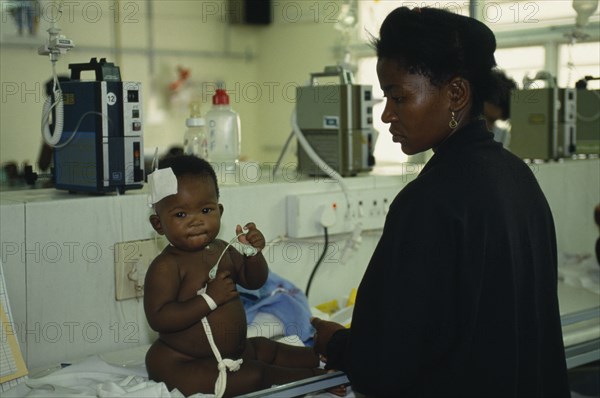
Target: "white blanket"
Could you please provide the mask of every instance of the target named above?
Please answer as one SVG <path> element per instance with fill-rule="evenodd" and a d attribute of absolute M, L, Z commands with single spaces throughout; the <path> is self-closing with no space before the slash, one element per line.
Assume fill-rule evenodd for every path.
<path fill-rule="evenodd" d="M 31 397 L 54 397 L 58 398 L 77 397 L 108 397 L 179 398 L 185 397 L 177 390 L 169 391 L 164 383 L 157 383 L 148 379 L 146 371 L 143 366 L 126 367 L 111 365 L 97 356 L 92 356 L 82 361 L 40 378 L 29 378 L 19 389 L 19 394 L 10 396 Z M 213 397 L 213 395 L 201 394 L 194 394 L 193 398 L 208 397 Z"/>
<path fill-rule="evenodd" d="M 69 398 L 73 397 L 88 398 L 185 398 L 177 389 L 169 391 L 164 383 L 158 383 L 148 379 L 146 370 L 142 362 L 136 357 L 132 365 L 120 366 L 106 362 L 102 357 L 95 355 L 45 376 L 37 378 L 29 378 L 17 387 L 2 394 L 2 398 Z M 326 397 L 333 398 L 337 396 L 329 393 L 322 392 L 307 395 L 307 397 Z M 194 394 L 189 398 L 213 398 L 214 394 Z M 112 362 L 111 357 L 116 359 L 117 355 L 107 355 L 108 360 Z M 346 397 L 351 398 L 355 395 L 349 390 Z"/>

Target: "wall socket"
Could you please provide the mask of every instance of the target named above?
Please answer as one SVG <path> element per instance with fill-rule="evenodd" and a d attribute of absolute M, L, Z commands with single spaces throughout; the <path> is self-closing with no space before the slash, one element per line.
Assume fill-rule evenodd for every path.
<path fill-rule="evenodd" d="M 326 209 L 331 213 L 336 213 L 336 215 L 327 214 L 328 231 L 329 235 L 353 232 L 359 224 L 362 230 L 382 229 L 391 203 L 400 190 L 398 187 L 386 187 L 384 188 L 356 189 L 348 191 L 348 198 L 342 192 L 324 193 L 308 193 L 288 196 L 286 205 L 287 209 L 287 235 L 291 238 L 304 238 L 324 235 L 323 215 Z"/>
<path fill-rule="evenodd" d="M 159 248 L 159 240 L 153 239 L 140 240 L 116 243 L 114 247 L 115 263 L 115 290 L 116 300 L 126 300 L 126 299 L 143 297 L 143 291 L 145 275 L 150 264 L 162 249 Z"/>

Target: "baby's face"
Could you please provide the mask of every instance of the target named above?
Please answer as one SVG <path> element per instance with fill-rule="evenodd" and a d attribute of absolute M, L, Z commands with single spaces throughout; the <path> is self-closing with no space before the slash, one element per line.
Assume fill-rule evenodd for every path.
<path fill-rule="evenodd" d="M 222 209 L 219 204 L 214 183 L 210 177 L 202 175 L 183 175 L 178 178 L 178 193 L 167 197 L 156 204 L 156 211 L 159 221 L 155 228 L 159 233 L 164 234 L 172 245 L 184 251 L 194 251 L 201 250 L 215 239 L 219 232 Z"/>

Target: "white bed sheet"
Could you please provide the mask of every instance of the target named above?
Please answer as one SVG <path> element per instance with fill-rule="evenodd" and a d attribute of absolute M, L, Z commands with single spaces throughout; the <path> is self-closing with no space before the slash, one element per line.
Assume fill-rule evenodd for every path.
<path fill-rule="evenodd" d="M 94 397 L 105 398 L 185 398 L 178 390 L 169 391 L 165 384 L 148 380 L 147 374 L 144 363 L 144 356 L 150 345 L 145 345 L 128 349 L 92 356 L 66 367 L 41 377 L 29 378 L 23 383 L 12 389 L 2 393 L 2 398 L 90 398 Z M 309 397 L 335 398 L 335 395 L 325 392 L 318 392 L 305 395 Z M 193 394 L 190 398 L 205 398 L 214 397 L 214 394 Z M 355 398 L 350 388 L 346 398 Z"/>
<path fill-rule="evenodd" d="M 561 318 L 571 314 L 586 310 L 591 310 L 600 306 L 600 295 L 588 289 L 580 287 L 575 287 L 569 284 L 560 281 L 558 285 L 558 292 Z M 595 318 L 563 326 L 563 338 L 565 347 L 569 347 L 596 339 L 600 339 L 600 318 Z"/>
<path fill-rule="evenodd" d="M 16 388 L 3 394 L 3 398 L 14 397 L 54 397 L 58 398 L 81 397 L 159 397 L 180 398 L 183 396 L 177 391 L 169 391 L 163 383 L 158 383 L 148 380 L 146 371 L 143 366 L 118 366 L 107 362 L 99 356 L 94 355 L 74 364 L 39 378 L 30 378 Z M 197 395 L 197 397 L 208 397 L 208 395 Z M 126 356 L 126 349 L 122 355 Z"/>

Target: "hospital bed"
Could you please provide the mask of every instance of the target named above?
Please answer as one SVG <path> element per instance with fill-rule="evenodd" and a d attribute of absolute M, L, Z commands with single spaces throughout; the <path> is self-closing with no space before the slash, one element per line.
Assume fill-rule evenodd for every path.
<path fill-rule="evenodd" d="M 572 286 L 563 282 L 559 282 L 558 287 L 561 319 L 567 364 L 567 368 L 570 369 L 588 363 L 600 360 L 600 295 L 587 289 Z"/>
<path fill-rule="evenodd" d="M 61 369 L 57 369 L 32 377 L 17 387 L 2 393 L 3 398 L 28 397 L 59 397 L 63 398 L 76 397 L 166 397 L 179 398 L 183 397 L 176 391 L 168 391 L 163 383 L 155 383 L 148 380 L 144 365 L 144 358 L 149 345 L 144 345 L 123 350 L 95 355 Z M 558 288 L 567 364 L 568 369 L 588 363 L 600 360 L 600 295 L 590 290 L 572 286 L 560 281 Z M 244 395 L 245 398 L 266 397 L 335 397 L 323 390 L 342 384 L 349 384 L 348 378 L 342 372 L 335 372 Z M 211 395 L 196 394 L 194 398 L 210 397 Z M 349 398 L 354 396 L 350 388 Z"/>
<path fill-rule="evenodd" d="M 157 383 L 148 380 L 144 364 L 144 357 L 149 345 L 91 356 L 74 364 L 55 370 L 50 370 L 46 374 L 39 377 L 31 377 L 23 383 L 1 394 L 3 398 L 40 397 L 59 397 L 63 398 L 78 397 L 104 397 L 108 398 L 127 397 L 139 397 L 184 398 L 177 390 L 169 391 L 163 383 Z M 341 372 L 334 372 L 248 394 L 241 396 L 246 398 L 259 397 L 275 397 L 279 398 L 304 396 L 309 397 L 336 397 L 323 391 L 329 388 L 348 383 L 347 377 Z M 193 398 L 208 398 L 214 395 L 202 394 L 194 394 Z M 354 396 L 350 390 L 349 398 Z"/>
<path fill-rule="evenodd" d="M 22 383 L 6 391 L 0 390 L 1 398 L 46 397 L 74 398 L 79 397 L 104 397 L 108 398 L 127 397 L 138 397 L 184 398 L 177 390 L 169 391 L 164 383 L 158 383 L 148 380 L 145 364 L 145 355 L 151 344 L 146 344 L 116 351 L 101 353 L 68 363 L 59 364 L 51 368 L 34 370 L 30 374 Z M 334 372 L 317 376 L 244 395 L 245 398 L 260 397 L 336 397 L 324 391 L 330 388 L 349 383 L 347 376 L 341 372 Z M 285 328 L 279 320 L 270 314 L 258 313 L 248 330 L 248 337 L 260 335 L 294 345 L 303 345 L 302 341 L 296 336 L 284 336 L 280 334 Z M 210 398 L 213 394 L 194 394 L 192 398 Z M 349 387 L 348 398 L 355 396 Z M 269 325 L 262 329 L 257 325 Z"/>

